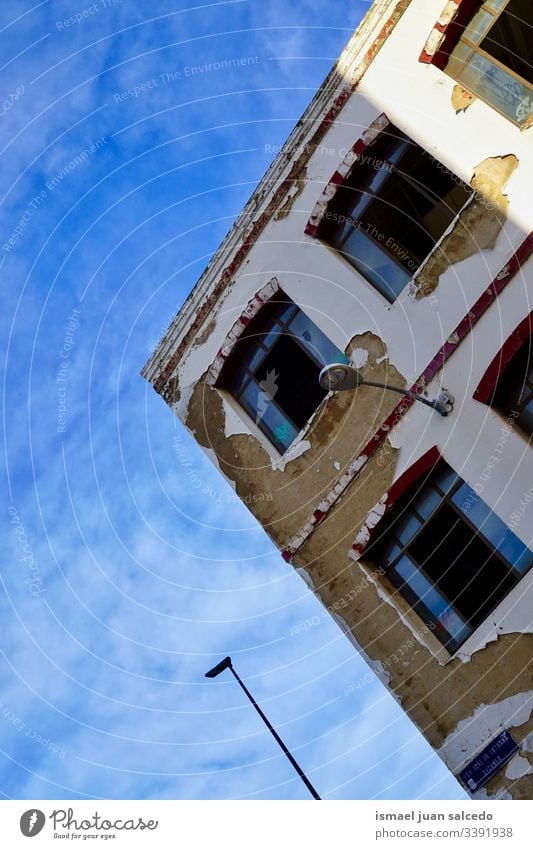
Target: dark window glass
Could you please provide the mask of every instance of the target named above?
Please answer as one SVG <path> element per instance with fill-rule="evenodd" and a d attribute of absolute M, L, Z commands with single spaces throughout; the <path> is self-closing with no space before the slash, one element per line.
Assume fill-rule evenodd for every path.
<path fill-rule="evenodd" d="M 444 168 L 431 156 L 392 125 L 386 133 L 382 133 L 359 160 L 329 206 L 319 231 L 319 236 L 329 242 L 391 302 L 396 299 L 472 194 L 472 190 Z"/>
<path fill-rule="evenodd" d="M 306 315 L 282 292 L 263 307 L 260 313 L 250 324 L 235 346 L 222 371 L 218 385 L 229 390 L 244 409 L 280 452 L 284 452 L 294 440 L 313 414 L 327 393 L 319 385 L 318 378 L 321 368 L 331 362 L 349 362 L 345 356 Z"/>
<path fill-rule="evenodd" d="M 507 4 L 481 43 L 481 48 L 485 50 L 495 59 L 529 83 L 533 85 L 533 70 L 531 61 L 533 30 L 533 5 L 530 0 L 510 0 Z"/>
<path fill-rule="evenodd" d="M 474 15 L 451 54 L 446 70 L 465 87 L 493 106 L 516 124 L 521 125 L 529 118 L 533 111 L 533 73 L 531 45 L 533 41 L 533 3 L 529 0 L 486 0 Z"/>
<path fill-rule="evenodd" d="M 309 354 L 289 335 L 280 335 L 279 339 L 266 355 L 256 374 L 256 378 L 260 385 L 266 388 L 272 387 L 273 391 L 272 397 L 300 431 L 302 429 L 322 400 L 326 393 L 319 384 L 318 380 L 320 369 L 314 360 L 310 359 Z"/>
<path fill-rule="evenodd" d="M 514 415 L 517 425 L 528 435 L 533 435 L 533 374 L 532 337 L 528 337 L 522 345 L 500 377 L 491 403 L 508 415 Z"/>
<path fill-rule="evenodd" d="M 448 465 L 441 461 L 417 488 L 416 493 L 408 495 L 394 510 L 368 551 L 368 556 L 383 566 L 392 583 L 407 600 L 450 652 L 454 652 L 492 611 L 533 564 L 533 554 Z"/>

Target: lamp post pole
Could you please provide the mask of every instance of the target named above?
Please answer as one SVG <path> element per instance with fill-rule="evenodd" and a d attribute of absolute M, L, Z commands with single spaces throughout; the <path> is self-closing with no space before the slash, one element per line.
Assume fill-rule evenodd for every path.
<path fill-rule="evenodd" d="M 315 800 L 321 800 L 321 798 L 287 747 L 257 703 L 235 670 L 230 657 L 227 657 L 207 673 L 205 677 L 214 678 L 227 668 L 229 668 L 234 677 L 280 747 L 289 761 L 296 771 Z"/>

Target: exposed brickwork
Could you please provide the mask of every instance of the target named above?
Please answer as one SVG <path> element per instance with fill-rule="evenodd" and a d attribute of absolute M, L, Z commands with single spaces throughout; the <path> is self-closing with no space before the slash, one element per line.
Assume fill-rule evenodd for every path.
<path fill-rule="evenodd" d="M 395 503 L 414 483 L 434 466 L 440 458 L 440 453 L 436 447 L 433 447 L 408 468 L 382 497 L 368 514 L 350 550 L 350 556 L 357 561 L 368 546 L 382 519 L 391 509 Z"/>
<path fill-rule="evenodd" d="M 526 239 L 474 305 L 430 362 L 422 374 L 411 388 L 412 392 L 421 393 L 437 374 L 460 344 L 469 334 L 475 325 L 533 252 L 533 232 Z M 346 472 L 295 537 L 291 540 L 281 554 L 289 563 L 314 530 L 325 518 L 331 508 L 358 475 L 367 462 L 388 436 L 389 432 L 403 417 L 415 401 L 406 396 L 394 409 L 377 431 L 356 460 L 352 462 Z"/>
<path fill-rule="evenodd" d="M 227 358 L 249 323 L 258 313 L 264 304 L 268 301 L 281 289 L 278 280 L 274 277 L 249 301 L 245 309 L 237 321 L 235 322 L 220 349 L 207 375 L 207 383 L 214 385 L 216 382 Z"/>
<path fill-rule="evenodd" d="M 475 10 L 480 4 L 480 0 L 449 0 L 427 39 L 419 58 L 420 62 L 427 64 L 434 64 L 442 69 L 446 64 L 449 54 L 459 39 L 462 30 Z"/>
<path fill-rule="evenodd" d="M 315 205 L 305 229 L 306 234 L 315 237 L 329 205 L 340 187 L 347 178 L 370 144 L 389 126 L 390 122 L 386 115 L 382 114 L 376 119 L 355 143 L 334 172 Z"/>
<path fill-rule="evenodd" d="M 162 367 L 153 384 L 155 390 L 165 398 L 166 393 L 165 388 L 185 351 L 224 291 L 249 253 L 261 233 L 265 228 L 285 198 L 286 194 L 302 178 L 302 173 L 311 154 L 317 148 L 356 88 L 364 74 L 412 0 L 400 0 L 389 19 L 384 24 L 376 38 L 353 73 L 350 83 L 342 86 L 332 105 L 319 123 L 316 130 L 307 143 L 304 155 L 294 162 L 285 180 L 280 183 L 267 206 L 253 223 L 231 261 L 223 271 L 209 298 L 205 300 L 197 312 L 180 344 Z"/>

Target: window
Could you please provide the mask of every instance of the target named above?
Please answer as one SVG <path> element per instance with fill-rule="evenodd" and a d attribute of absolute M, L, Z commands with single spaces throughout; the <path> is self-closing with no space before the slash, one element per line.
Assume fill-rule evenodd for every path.
<path fill-rule="evenodd" d="M 251 322 L 232 350 L 217 382 L 218 386 L 227 389 L 279 451 L 284 453 L 328 393 L 319 386 L 318 375 L 325 364 L 332 362 L 349 362 L 345 356 L 286 294 L 280 291 L 261 310 Z"/>
<path fill-rule="evenodd" d="M 523 343 L 500 376 L 491 402 L 492 406 L 497 407 L 507 415 L 514 415 L 517 425 L 528 435 L 533 435 L 533 372 L 532 339 L 530 335 Z"/>
<path fill-rule="evenodd" d="M 392 124 L 367 148 L 329 204 L 317 234 L 335 248 L 391 302 L 395 300 L 474 192 Z"/>
<path fill-rule="evenodd" d="M 533 113 L 533 68 L 531 62 L 531 46 L 533 38 L 533 3 L 529 0 L 488 0 L 479 4 L 479 8 L 462 32 L 459 39 L 451 53 L 445 70 L 464 87 L 491 105 L 517 125 L 524 124 Z"/>
<path fill-rule="evenodd" d="M 368 556 L 381 565 L 392 583 L 449 651 L 454 653 L 533 565 L 533 553 L 487 506 L 471 488 L 441 459 L 424 479 L 423 484 L 394 506 L 383 531 L 379 530 L 377 537 L 367 550 Z"/>

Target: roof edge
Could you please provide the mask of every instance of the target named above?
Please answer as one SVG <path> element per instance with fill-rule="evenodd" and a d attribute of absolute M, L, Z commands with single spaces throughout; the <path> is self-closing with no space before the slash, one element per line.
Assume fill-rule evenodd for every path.
<path fill-rule="evenodd" d="M 141 374 L 160 394 L 189 344 L 191 336 L 198 331 L 208 316 L 209 310 L 204 316 L 200 306 L 218 298 L 229 283 L 259 235 L 283 200 L 331 125 L 338 115 L 382 46 L 410 4 L 413 0 L 375 0 L 334 65 L 247 202 L 143 368 Z M 304 151 L 295 161 L 289 152 L 295 149 Z"/>

